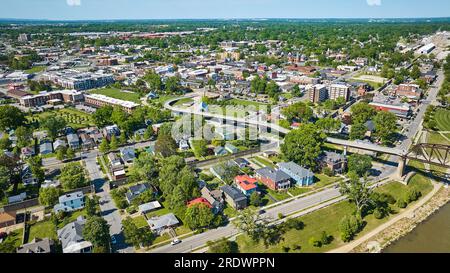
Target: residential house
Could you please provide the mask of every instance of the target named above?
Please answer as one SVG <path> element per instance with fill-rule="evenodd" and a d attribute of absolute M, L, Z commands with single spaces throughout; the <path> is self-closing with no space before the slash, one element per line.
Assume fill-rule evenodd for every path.
<path fill-rule="evenodd" d="M 247 175 L 239 175 L 241 176 L 236 176 L 234 180 L 235 183 L 237 188 L 244 194 L 248 197 L 252 194 L 252 193 L 257 191 L 257 184 L 258 180 Z"/>
<path fill-rule="evenodd" d="M 70 212 L 84 208 L 85 204 L 85 200 L 84 195 L 82 191 L 78 191 L 73 193 L 63 195 L 59 197 L 59 204 L 55 205 L 53 210 L 57 213 L 60 211 Z"/>
<path fill-rule="evenodd" d="M 151 185 L 148 183 L 144 183 L 135 185 L 129 187 L 128 191 L 125 195 L 126 200 L 130 203 L 138 196 L 151 188 Z"/>
<path fill-rule="evenodd" d="M 225 167 L 233 167 L 236 165 L 231 161 L 227 161 L 227 162 L 220 164 L 214 166 L 209 169 L 212 174 L 223 181 L 224 177 L 226 171 Z"/>
<path fill-rule="evenodd" d="M 24 201 L 27 197 L 27 193 L 25 192 L 23 192 L 17 195 L 11 196 L 8 197 L 8 204 L 17 203 Z"/>
<path fill-rule="evenodd" d="M 23 185 L 27 186 L 28 185 L 34 185 L 38 183 L 38 179 L 34 177 L 30 166 L 28 164 L 24 164 L 22 168 L 21 175 L 21 180 L 23 184 Z"/>
<path fill-rule="evenodd" d="M 118 170 L 112 171 L 112 177 L 114 181 L 123 181 L 127 179 L 126 173 L 125 169 L 122 169 Z"/>
<path fill-rule="evenodd" d="M 157 201 L 153 201 L 151 202 L 139 205 L 138 207 L 138 211 L 142 214 L 145 214 L 151 211 L 158 209 L 162 207 L 160 203 Z"/>
<path fill-rule="evenodd" d="M 237 158 L 232 161 L 238 166 L 238 167 L 242 169 L 243 168 L 250 166 L 250 162 L 247 160 L 243 158 Z"/>
<path fill-rule="evenodd" d="M 232 154 L 239 152 L 239 149 L 233 145 L 228 143 L 226 143 L 224 147 L 226 151 L 227 151 Z"/>
<path fill-rule="evenodd" d="M 201 191 L 202 197 L 206 199 L 212 206 L 212 210 L 215 215 L 223 210 L 224 203 L 223 194 L 220 190 L 211 190 L 206 186 L 205 186 L 201 188 Z"/>
<path fill-rule="evenodd" d="M 215 156 L 222 156 L 227 155 L 227 152 L 225 148 L 221 146 L 219 146 L 215 148 L 214 151 Z"/>
<path fill-rule="evenodd" d="M 61 139 L 58 139 L 54 141 L 53 146 L 55 151 L 59 150 L 57 149 L 62 149 L 67 147 L 67 145 L 66 141 Z"/>
<path fill-rule="evenodd" d="M 120 135 L 120 131 L 117 125 L 110 125 L 112 126 L 108 126 L 103 129 L 103 136 L 109 141 L 111 141 L 111 138 L 114 134 L 117 137 L 121 136 Z"/>
<path fill-rule="evenodd" d="M 44 155 L 51 154 L 53 152 L 52 143 L 48 142 L 45 142 L 40 144 L 40 154 Z"/>
<path fill-rule="evenodd" d="M 23 245 L 18 248 L 16 252 L 19 253 L 34 253 L 32 254 L 39 253 L 50 253 L 55 252 L 54 250 L 54 246 L 55 244 L 53 240 L 48 238 L 41 239 L 39 238 L 34 238 L 31 242 Z"/>
<path fill-rule="evenodd" d="M 189 148 L 188 140 L 187 142 L 185 139 L 183 139 L 179 141 L 179 149 L 183 151 L 185 151 L 189 150 L 190 146 Z"/>
<path fill-rule="evenodd" d="M 79 138 L 77 134 L 68 134 L 67 137 L 68 144 L 70 148 L 74 149 L 74 150 L 79 148 L 80 146 L 80 142 Z"/>
<path fill-rule="evenodd" d="M 187 207 L 190 207 L 197 204 L 203 204 L 209 208 L 212 209 L 213 207 L 211 203 L 205 198 L 201 197 L 194 199 L 190 201 L 187 203 Z"/>
<path fill-rule="evenodd" d="M 82 145 L 82 148 L 86 150 L 93 149 L 94 149 L 96 145 L 94 140 L 89 134 L 85 133 L 81 133 L 80 136 L 81 141 Z"/>
<path fill-rule="evenodd" d="M 43 188 L 48 188 L 52 187 L 56 188 L 60 186 L 61 185 L 59 181 L 55 180 L 45 180 L 41 185 L 40 187 Z"/>
<path fill-rule="evenodd" d="M 232 186 L 226 185 L 219 188 L 223 191 L 225 197 L 225 201 L 232 207 L 237 210 L 243 209 L 247 207 L 247 197 L 239 190 Z"/>
<path fill-rule="evenodd" d="M 10 226 L 12 226 L 16 224 L 16 212 L 14 211 L 10 211 L 8 212 L 0 212 L 0 228 L 4 228 Z"/>
<path fill-rule="evenodd" d="M 119 170 L 123 170 L 124 168 L 124 166 L 120 158 L 120 157 L 116 156 L 118 155 L 114 153 L 109 153 L 107 156 L 107 157 L 109 161 L 109 165 L 112 173 L 113 172 Z"/>
<path fill-rule="evenodd" d="M 148 219 L 147 222 L 150 227 L 151 231 L 157 233 L 157 234 L 161 234 L 165 229 L 174 227 L 179 224 L 179 221 L 173 213 L 170 213 L 165 215 Z"/>
<path fill-rule="evenodd" d="M 287 174 L 284 172 L 280 170 L 274 170 L 273 168 L 269 167 L 263 167 L 265 168 L 257 169 L 255 175 L 257 179 L 258 179 L 269 188 L 273 190 L 286 190 L 290 188 L 291 186 L 291 177 Z"/>
<path fill-rule="evenodd" d="M 339 174 L 344 173 L 347 167 L 347 159 L 345 155 L 334 152 L 325 151 L 319 158 L 320 164 L 322 168 L 329 168 L 333 173 L 334 174 L 338 173 Z"/>
<path fill-rule="evenodd" d="M 120 153 L 122 158 L 125 163 L 132 163 L 136 157 L 134 148 L 130 147 L 120 148 Z"/>
<path fill-rule="evenodd" d="M 304 168 L 293 162 L 286 162 L 288 163 L 280 162 L 282 163 L 278 163 L 278 168 L 292 178 L 295 182 L 297 186 L 309 186 L 313 184 L 314 178 L 314 173 L 308 169 Z"/>
<path fill-rule="evenodd" d="M 36 154 L 35 149 L 34 147 L 23 147 L 21 150 L 21 154 L 23 158 L 28 158 L 34 156 Z"/>
<path fill-rule="evenodd" d="M 68 224 L 61 229 L 57 230 L 57 234 L 62 246 L 63 253 L 92 253 L 93 246 L 91 242 L 85 240 L 83 236 L 83 231 L 86 221 L 83 216 L 79 216 L 75 221 Z"/>

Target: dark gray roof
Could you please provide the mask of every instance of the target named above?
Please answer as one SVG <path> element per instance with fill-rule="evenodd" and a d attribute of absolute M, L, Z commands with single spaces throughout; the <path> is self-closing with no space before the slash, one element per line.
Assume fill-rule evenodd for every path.
<path fill-rule="evenodd" d="M 289 175 L 284 172 L 280 170 L 274 170 L 273 168 L 269 167 L 266 167 L 256 170 L 256 173 L 263 177 L 266 177 L 274 181 L 275 182 L 279 182 L 287 180 L 291 178 Z"/>
<path fill-rule="evenodd" d="M 82 233 L 86 221 L 84 217 L 80 216 L 77 220 L 68 224 L 61 229 L 60 228 L 57 232 L 58 237 L 61 242 L 62 247 L 63 249 L 72 244 L 73 243 L 84 241 L 84 239 Z"/>
<path fill-rule="evenodd" d="M 40 239 L 38 238 L 34 238 L 31 242 L 23 245 L 17 249 L 17 253 L 51 253 L 52 251 L 52 246 L 54 245 L 54 241 L 48 238 Z"/>
<path fill-rule="evenodd" d="M 303 177 L 301 178 L 313 176 L 314 174 L 313 172 L 293 162 L 288 162 L 286 163 L 282 162 L 278 164 L 278 165 L 281 170 L 284 170 L 289 173 L 298 177 Z"/>
<path fill-rule="evenodd" d="M 335 153 L 337 152 L 324 151 L 324 153 L 322 157 L 322 161 L 323 160 L 327 162 L 337 162 L 345 160 L 345 156 L 343 154 Z"/>
<path fill-rule="evenodd" d="M 227 195 L 231 197 L 233 200 L 238 201 L 245 199 L 246 199 L 246 196 L 240 191 L 234 187 L 232 186 L 226 185 L 219 188 Z"/>

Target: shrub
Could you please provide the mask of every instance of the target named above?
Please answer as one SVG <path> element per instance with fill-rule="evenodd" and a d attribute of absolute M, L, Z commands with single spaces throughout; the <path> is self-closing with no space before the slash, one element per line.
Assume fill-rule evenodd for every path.
<path fill-rule="evenodd" d="M 323 169 L 323 174 L 324 174 L 331 177 L 332 176 L 335 174 L 333 172 L 330 168 L 326 167 Z"/>
<path fill-rule="evenodd" d="M 327 231 L 323 231 L 321 235 L 321 237 L 320 241 L 322 245 L 328 245 L 330 242 L 330 236 L 325 232 Z"/>
<path fill-rule="evenodd" d="M 310 237 L 309 240 L 309 244 L 314 247 L 321 247 L 322 245 L 321 241 L 316 239 L 315 237 Z"/>
<path fill-rule="evenodd" d="M 137 212 L 137 210 L 135 206 L 128 206 L 130 207 L 126 208 L 126 212 L 129 214 L 133 214 Z"/>
<path fill-rule="evenodd" d="M 375 209 L 373 214 L 376 219 L 380 219 L 384 218 L 384 212 L 379 208 L 377 208 Z"/>
<path fill-rule="evenodd" d="M 400 208 L 406 208 L 407 206 L 407 202 L 402 198 L 401 198 L 397 200 L 397 206 Z"/>
<path fill-rule="evenodd" d="M 278 213 L 278 217 L 279 219 L 283 219 L 284 217 L 285 216 L 281 213 Z"/>
<path fill-rule="evenodd" d="M 406 196 L 405 201 L 409 203 L 416 201 L 421 197 L 421 192 L 415 189 L 410 189 L 406 194 Z"/>
<path fill-rule="evenodd" d="M 362 226 L 362 220 L 358 217 L 352 215 L 350 216 L 345 216 L 341 221 L 339 225 L 340 235 L 341 233 L 341 238 L 344 242 L 348 242 L 352 240 L 354 237 L 360 230 Z"/>

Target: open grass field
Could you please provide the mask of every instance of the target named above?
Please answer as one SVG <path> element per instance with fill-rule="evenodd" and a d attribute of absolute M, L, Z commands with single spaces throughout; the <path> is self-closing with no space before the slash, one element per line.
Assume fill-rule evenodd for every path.
<path fill-rule="evenodd" d="M 450 110 L 442 109 L 438 109 L 435 114 L 434 117 L 434 118 L 437 123 L 438 127 L 440 131 L 450 131 Z"/>
<path fill-rule="evenodd" d="M 29 69 L 24 71 L 24 72 L 29 74 L 36 73 L 43 71 L 46 69 L 46 66 L 37 66 L 33 67 Z"/>
<path fill-rule="evenodd" d="M 147 224 L 145 217 L 141 215 L 141 216 L 136 217 L 132 218 L 134 223 L 135 223 L 138 228 L 140 228 L 148 226 L 148 222 Z"/>
<path fill-rule="evenodd" d="M 27 117 L 31 121 L 39 120 L 41 121 L 51 116 L 55 116 L 63 118 L 67 122 L 69 126 L 76 130 L 82 128 L 93 126 L 94 124 L 90 115 L 84 112 L 78 110 L 74 108 L 64 108 L 59 110 L 47 111 Z"/>
<path fill-rule="evenodd" d="M 343 217 L 350 214 L 355 210 L 355 206 L 347 201 L 343 201 L 326 208 L 308 214 L 299 218 L 304 224 L 304 228 L 300 230 L 292 229 L 286 232 L 283 236 L 284 240 L 282 240 L 278 243 L 267 248 L 261 243 L 253 243 L 247 235 L 239 235 L 236 241 L 239 246 L 239 251 L 243 253 L 272 253 L 293 252 L 310 253 L 325 252 L 344 245 L 344 242 L 340 239 L 339 224 Z M 421 191 L 423 196 L 427 194 L 432 188 L 430 181 L 422 176 L 416 175 L 407 187 L 394 181 L 377 189 L 377 191 L 390 193 L 395 198 L 400 197 L 406 189 L 413 187 Z M 364 216 L 365 225 L 363 229 L 356 237 L 356 239 L 366 234 L 378 226 L 384 223 L 402 211 L 395 204 L 391 207 L 394 213 L 389 216 L 382 219 L 377 219 L 372 215 Z M 319 239 L 324 230 L 332 239 L 330 244 L 319 247 L 314 247 L 308 242 L 311 237 Z"/>
<path fill-rule="evenodd" d="M 127 101 L 131 101 L 139 104 L 140 102 L 140 95 L 136 93 L 132 92 L 125 92 L 118 89 L 112 88 L 102 88 L 100 89 L 96 89 L 89 92 L 89 93 L 94 94 L 99 94 L 103 95 L 117 99 L 119 99 Z"/>

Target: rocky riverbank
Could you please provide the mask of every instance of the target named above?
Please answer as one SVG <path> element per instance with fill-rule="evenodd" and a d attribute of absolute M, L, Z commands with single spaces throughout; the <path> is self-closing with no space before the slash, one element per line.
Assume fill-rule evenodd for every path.
<path fill-rule="evenodd" d="M 424 221 L 443 206 L 449 202 L 450 202 L 450 189 L 443 187 L 426 203 L 422 206 L 409 213 L 408 215 L 364 242 L 350 251 L 353 253 L 365 253 L 369 252 L 374 253 L 378 253 L 391 244 L 410 232 L 419 224 Z"/>

